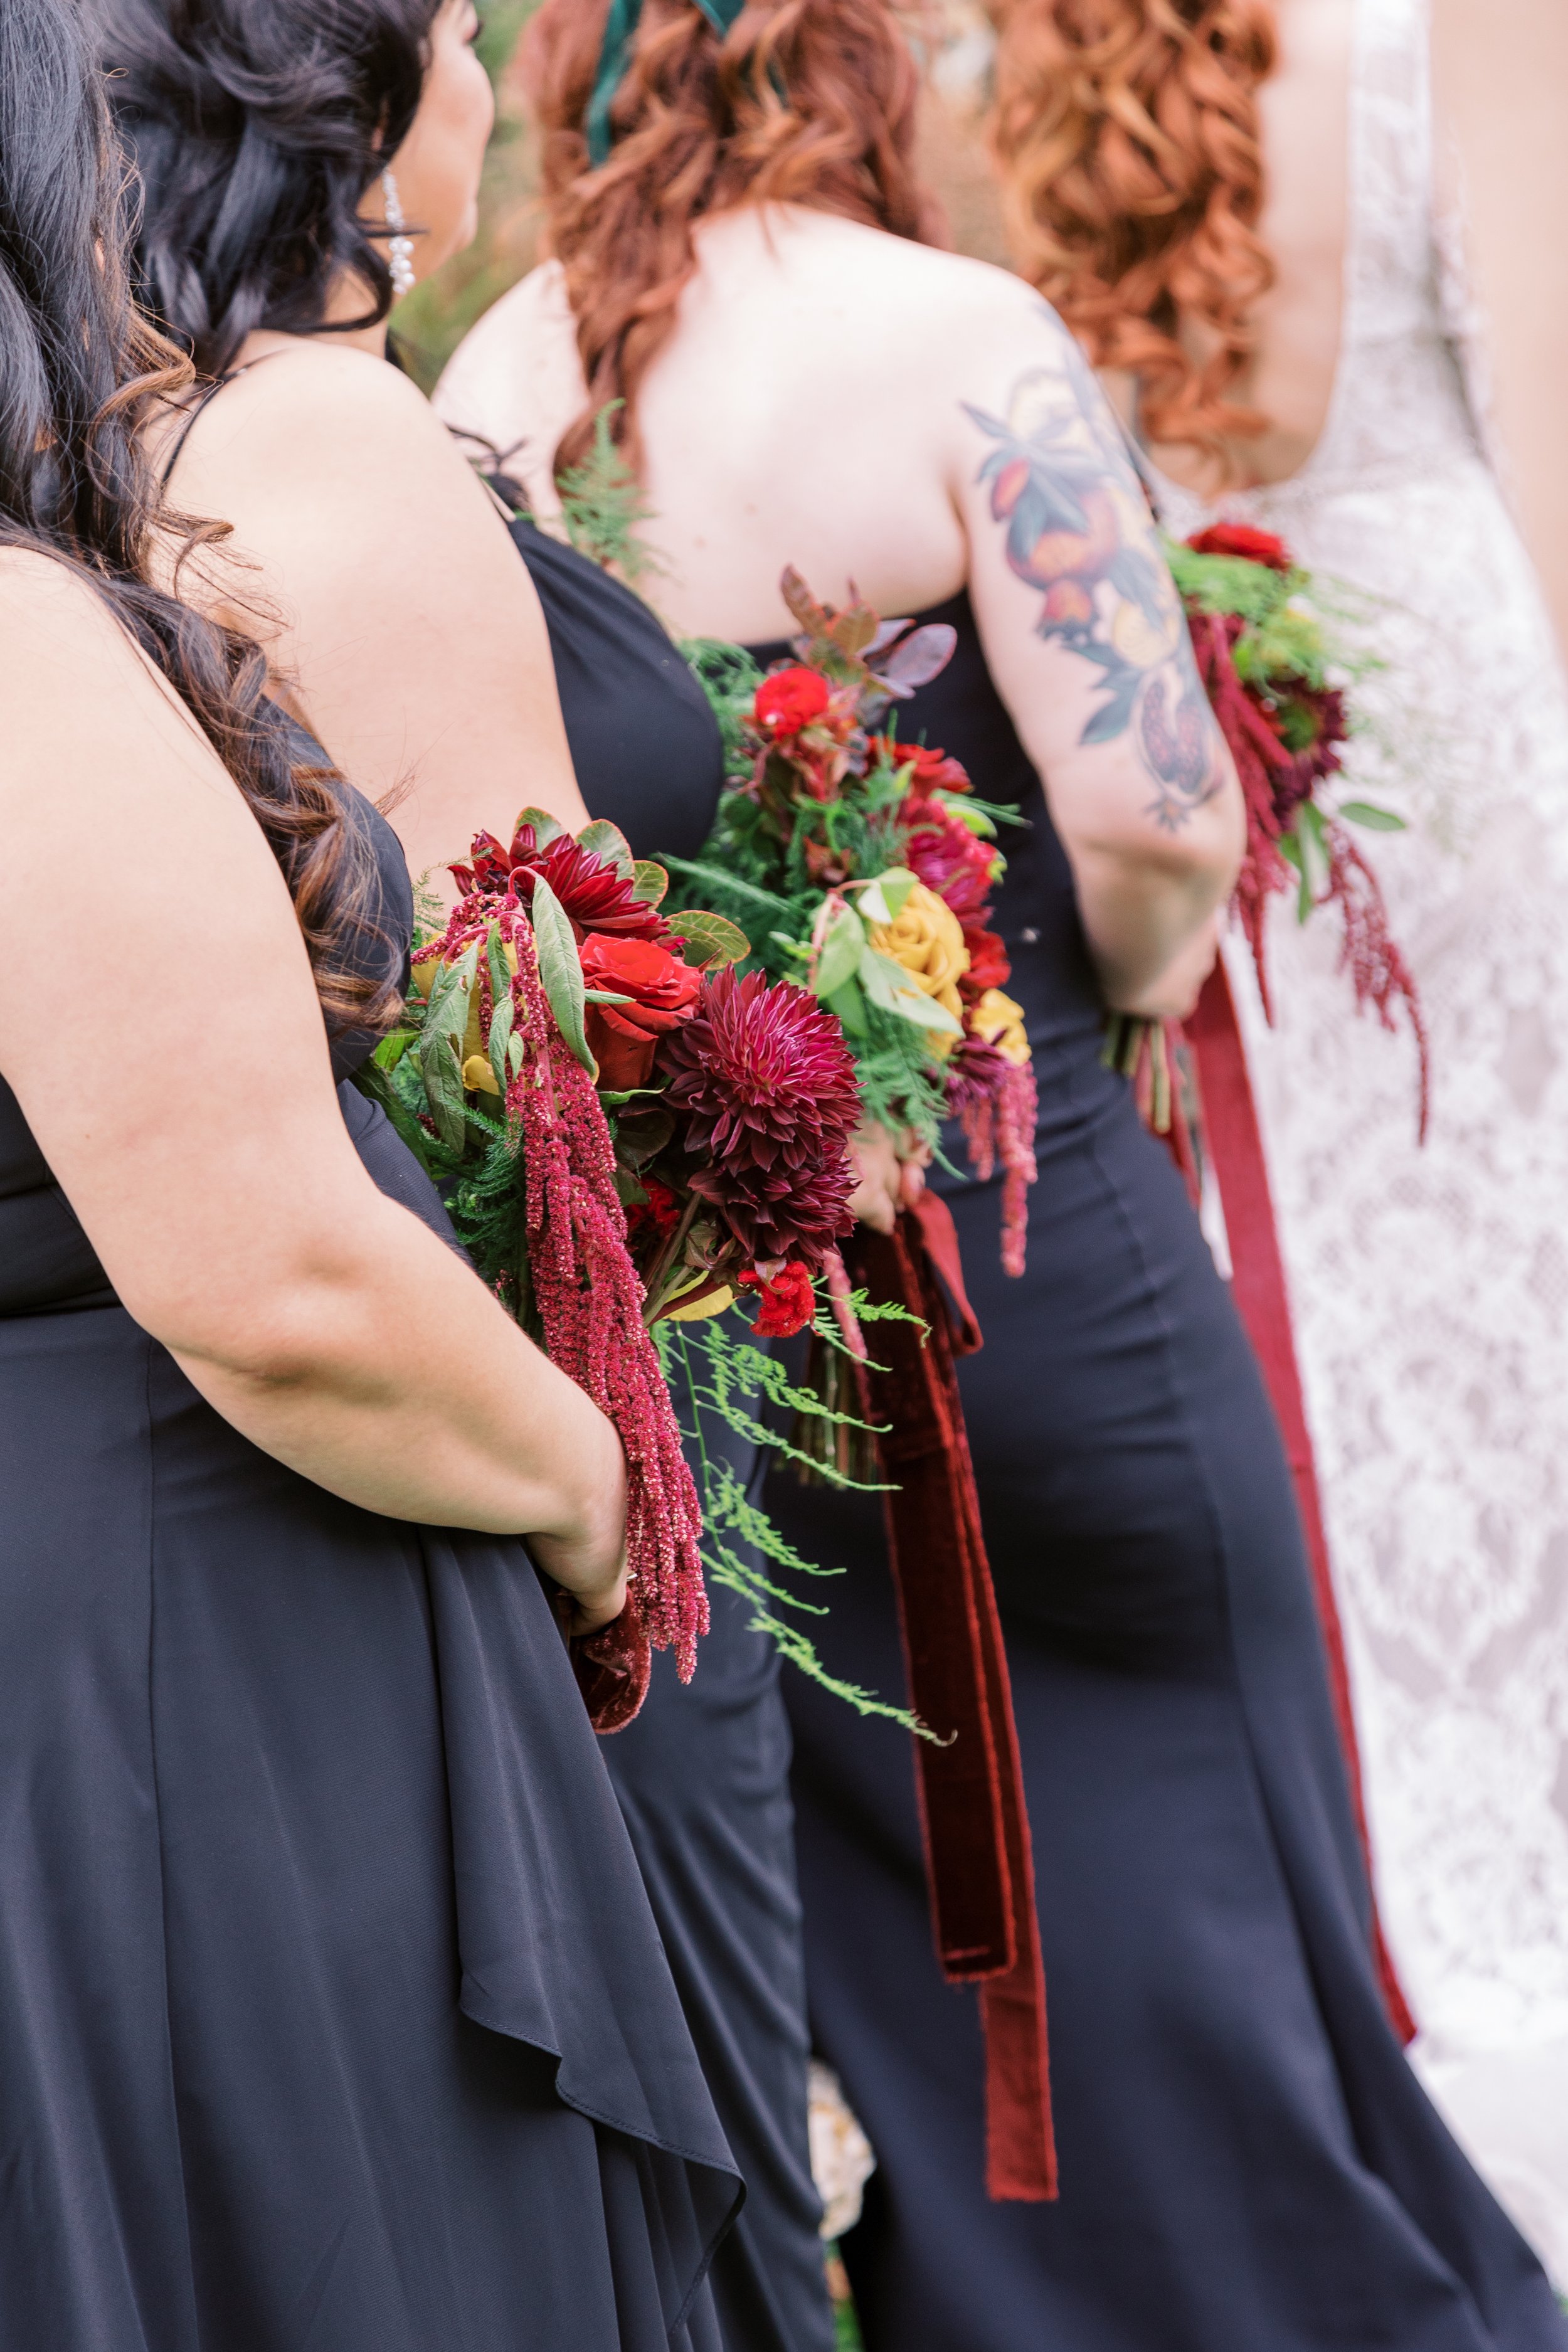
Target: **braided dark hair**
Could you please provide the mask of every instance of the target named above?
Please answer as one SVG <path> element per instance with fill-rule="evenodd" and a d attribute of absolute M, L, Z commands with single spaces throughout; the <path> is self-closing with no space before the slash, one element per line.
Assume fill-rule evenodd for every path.
<path fill-rule="evenodd" d="M 129 233 L 127 183 L 96 68 L 75 8 L 65 0 L 4 0 L 0 7 L 0 544 L 47 555 L 85 578 L 188 707 L 255 814 L 287 878 L 330 1025 L 372 1031 L 387 1024 L 397 1001 L 385 983 L 355 975 L 352 950 L 375 886 L 372 849 L 331 769 L 294 766 L 289 722 L 267 697 L 266 658 L 252 638 L 210 623 L 157 583 L 197 548 L 225 535 L 225 525 L 191 523 L 167 514 L 141 443 L 150 415 L 191 382 L 190 364 L 135 312 L 124 264 Z"/>
<path fill-rule="evenodd" d="M 222 373 L 251 331 L 321 332 L 331 290 L 345 273 L 364 284 L 368 308 L 342 329 L 362 329 L 388 316 L 394 291 L 383 246 L 387 231 L 359 217 L 364 192 L 406 136 L 421 96 L 438 0 L 94 0 L 121 135 L 138 167 L 143 193 L 137 255 L 138 296 L 207 376 Z"/>

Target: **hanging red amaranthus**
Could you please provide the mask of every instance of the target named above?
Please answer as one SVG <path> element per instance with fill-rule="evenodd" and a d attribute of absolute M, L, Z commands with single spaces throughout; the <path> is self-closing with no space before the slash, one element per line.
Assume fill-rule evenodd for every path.
<path fill-rule="evenodd" d="M 1403 1003 L 1418 1049 L 1419 1136 L 1426 1132 L 1430 1090 L 1428 1038 L 1414 976 L 1390 929 L 1385 902 L 1375 874 L 1348 830 L 1346 820 L 1396 830 L 1400 820 L 1363 802 L 1324 804 L 1318 786 L 1340 771 L 1350 723 L 1343 691 L 1328 681 L 1326 646 L 1319 622 L 1296 601 L 1309 582 L 1279 539 L 1244 527 L 1221 524 L 1171 550 L 1173 567 L 1183 595 L 1199 674 L 1237 768 L 1247 816 L 1247 846 L 1232 904 L 1251 949 L 1266 1017 L 1273 1021 L 1273 1004 L 1265 952 L 1267 908 L 1274 895 L 1294 888 L 1303 919 L 1317 907 L 1335 905 L 1344 924 L 1340 969 L 1349 972 L 1358 1011 L 1370 1003 L 1391 1032 Z"/>
<path fill-rule="evenodd" d="M 624 1655 L 641 1643 L 675 1650 L 679 1678 L 689 1679 L 709 1616 L 699 1553 L 701 1528 L 697 1496 L 656 1349 L 643 1319 L 644 1286 L 628 1253 L 625 1211 L 617 1195 L 614 1149 L 605 1114 L 589 1073 L 563 1043 L 541 983 L 533 931 L 517 896 L 468 899 L 455 911 L 442 938 L 421 960 L 453 966 L 474 948 L 481 1035 L 494 1032 L 494 946 L 510 968 L 511 1069 L 504 1097 L 505 1118 L 515 1126 L 525 1171 L 526 1277 L 549 1358 L 584 1390 L 616 1428 L 626 1459 L 628 1597 L 626 1621 L 598 1640 Z"/>

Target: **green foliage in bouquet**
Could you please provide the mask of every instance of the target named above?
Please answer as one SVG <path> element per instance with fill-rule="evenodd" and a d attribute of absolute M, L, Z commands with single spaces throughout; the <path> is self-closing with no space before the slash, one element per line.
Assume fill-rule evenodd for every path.
<path fill-rule="evenodd" d="M 703 640 L 686 647 L 723 733 L 728 780 L 710 836 L 697 860 L 670 859 L 679 896 L 699 896 L 747 929 L 752 966 L 777 981 L 796 980 L 837 1016 L 854 1058 L 865 1118 L 937 1155 L 945 1122 L 959 1119 L 981 1177 L 1003 1163 L 1003 1261 L 1009 1273 L 1022 1270 L 1036 1103 L 1022 1010 L 1004 992 L 1011 971 L 1004 943 L 989 926 L 990 897 L 1005 867 L 996 847 L 996 820 L 1017 817 L 978 800 L 960 763 L 924 743 L 900 740 L 889 712 L 942 669 L 956 642 L 951 626 L 882 620 L 861 600 L 839 611 L 816 602 L 796 572 L 785 570 L 780 590 L 799 627 L 791 660 L 763 675 L 742 649 Z"/>

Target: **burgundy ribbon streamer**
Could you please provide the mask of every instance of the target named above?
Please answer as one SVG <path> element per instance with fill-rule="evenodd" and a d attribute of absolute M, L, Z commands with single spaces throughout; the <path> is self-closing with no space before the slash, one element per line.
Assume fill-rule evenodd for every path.
<path fill-rule="evenodd" d="M 861 1227 L 851 1248 L 857 1277 L 875 1303 L 897 1302 L 929 1326 L 929 1338 L 910 1323 L 877 1323 L 872 1345 L 880 1369 L 861 1370 L 866 1416 L 879 1425 L 878 1451 L 894 1490 L 883 1498 L 911 1709 L 945 1743 L 914 1742 L 917 1785 L 937 1953 L 948 1980 L 978 1982 L 985 2044 L 987 2191 L 994 2200 L 1049 2200 L 1058 2193 L 1049 2085 L 1045 1981 L 1036 1906 L 1031 1844 L 1008 1673 L 953 1362 L 981 1344 L 980 1330 L 963 1292 L 956 1234 L 946 1203 L 929 1192 L 888 1238 Z"/>
<path fill-rule="evenodd" d="M 1277 1416 L 1293 1479 L 1326 1652 L 1334 1712 L 1348 1770 L 1355 1819 L 1370 1881 L 1372 1864 L 1360 1761 L 1342 1633 L 1331 1580 L 1321 1500 L 1293 1339 L 1283 1269 L 1254 1100 L 1227 973 L 1219 961 L 1205 985 L 1195 1013 L 1184 1026 L 1197 1060 L 1204 1129 L 1218 1183 L 1233 1267 L 1232 1295 L 1258 1360 Z M 1413 2041 L 1417 2030 L 1394 1969 L 1373 1901 L 1373 1955 L 1390 2021 L 1404 2044 Z"/>

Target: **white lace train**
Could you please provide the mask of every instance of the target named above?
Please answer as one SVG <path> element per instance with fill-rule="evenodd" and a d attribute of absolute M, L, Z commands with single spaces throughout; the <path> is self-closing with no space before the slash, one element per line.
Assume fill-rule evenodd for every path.
<path fill-rule="evenodd" d="M 1280 532 L 1304 562 L 1370 600 L 1349 631 L 1385 665 L 1359 695 L 1379 723 L 1354 749 L 1352 782 L 1407 816 L 1409 833 L 1367 840 L 1430 1025 L 1435 1077 L 1431 1138 L 1416 1149 L 1414 1046 L 1354 1013 L 1331 913 L 1301 929 L 1282 903 L 1269 925 L 1277 1026 L 1266 1027 L 1245 952 L 1232 956 L 1269 1162 L 1360 1716 L 1379 1883 L 1389 1937 L 1424 2032 L 1413 2056 L 1462 2141 L 1561 2282 L 1568 2282 L 1568 1062 L 1557 1015 L 1568 1003 L 1568 698 L 1540 590 L 1482 447 L 1460 284 L 1434 206 L 1426 0 L 1359 0 L 1352 105 L 1352 222 L 1339 373 L 1324 437 L 1307 469 L 1289 483 L 1208 508 L 1163 484 L 1167 523 L 1184 536 L 1220 511 Z"/>

